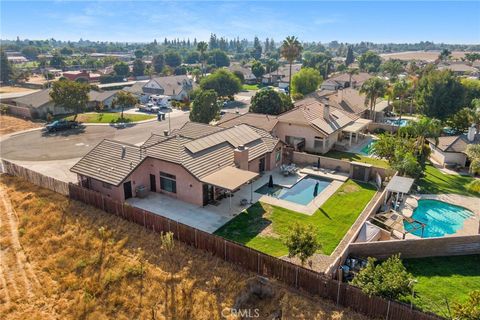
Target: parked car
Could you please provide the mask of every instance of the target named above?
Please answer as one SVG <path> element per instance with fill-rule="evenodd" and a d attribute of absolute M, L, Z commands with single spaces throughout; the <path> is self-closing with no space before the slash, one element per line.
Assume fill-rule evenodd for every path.
<path fill-rule="evenodd" d="M 60 119 L 62 120 L 57 120 L 50 123 L 45 126 L 45 127 L 48 132 L 52 132 L 65 130 L 75 128 L 79 125 L 77 121 L 68 121 L 64 119 Z"/>
<path fill-rule="evenodd" d="M 139 111 L 147 112 L 152 113 L 157 113 L 160 109 L 161 108 L 157 106 L 152 103 L 148 103 L 145 105 L 140 105 L 139 107 Z"/>

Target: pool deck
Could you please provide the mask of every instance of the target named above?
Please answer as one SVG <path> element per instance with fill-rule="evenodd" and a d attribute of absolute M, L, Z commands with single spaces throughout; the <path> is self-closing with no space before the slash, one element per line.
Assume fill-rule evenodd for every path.
<path fill-rule="evenodd" d="M 305 205 L 298 204 L 290 201 L 280 199 L 266 195 L 262 196 L 259 201 L 272 205 L 281 207 L 308 215 L 313 215 L 319 207 L 325 203 L 341 186 L 349 178 L 347 174 L 324 170 L 316 170 L 307 167 L 299 170 L 297 174 L 293 176 L 277 179 L 274 178 L 274 184 L 289 188 L 304 177 L 308 175 L 331 180 L 333 181 L 309 203 Z"/>

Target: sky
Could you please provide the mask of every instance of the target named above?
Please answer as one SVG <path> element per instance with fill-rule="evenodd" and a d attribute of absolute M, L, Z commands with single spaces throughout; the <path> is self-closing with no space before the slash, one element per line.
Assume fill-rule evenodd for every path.
<path fill-rule="evenodd" d="M 427 41 L 461 44 L 480 44 L 480 1 L 459 2 L 435 1 L 383 1 L 355 2 L 339 1 L 332 2 L 322 1 L 137 1 L 9 1 L 0 0 L 0 39 L 39 39 L 78 40 L 136 42 L 148 42 L 170 38 L 208 40 L 211 32 L 229 38 L 238 37 L 252 40 L 255 35 L 262 39 L 268 37 L 279 41 L 289 35 L 295 35 L 302 41 L 313 41 L 328 42 L 333 40 L 352 43 L 363 41 L 382 43 L 393 42 L 397 43 Z"/>

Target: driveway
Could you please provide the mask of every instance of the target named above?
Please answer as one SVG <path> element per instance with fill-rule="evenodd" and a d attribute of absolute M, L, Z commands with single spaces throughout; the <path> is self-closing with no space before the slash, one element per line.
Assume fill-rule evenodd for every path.
<path fill-rule="evenodd" d="M 126 201 L 131 205 L 146 210 L 196 228 L 209 233 L 212 233 L 234 217 L 234 216 L 227 211 L 212 210 L 213 206 L 200 207 L 186 202 L 181 201 L 171 197 L 157 193 L 150 192 L 147 197 L 142 199 L 136 198 L 131 198 Z"/>
<path fill-rule="evenodd" d="M 108 125 L 88 125 L 82 128 L 47 134 L 42 131 L 34 131 L 16 134 L 4 139 L 0 143 L 0 157 L 9 160 L 32 161 L 48 161 L 72 159 L 82 157 L 103 139 L 112 139 L 134 144 L 139 144 L 143 142 L 153 133 L 157 133 L 162 134 L 164 130 L 168 130 L 168 121 L 151 121 L 149 122 L 134 124 L 130 127 L 119 129 L 114 128 Z M 180 128 L 188 119 L 188 113 L 177 114 L 170 119 L 171 129 Z"/>

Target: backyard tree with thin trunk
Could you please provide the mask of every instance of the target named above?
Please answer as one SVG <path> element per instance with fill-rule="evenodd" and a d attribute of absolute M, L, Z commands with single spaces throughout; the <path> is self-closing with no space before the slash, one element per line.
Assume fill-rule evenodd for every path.
<path fill-rule="evenodd" d="M 82 83 L 74 81 L 68 80 L 60 80 L 53 83 L 52 88 L 49 94 L 55 105 L 62 107 L 73 112 L 74 116 L 73 120 L 75 121 L 78 114 L 84 111 L 86 107 L 89 100 L 90 85 L 87 83 Z"/>
<path fill-rule="evenodd" d="M 317 232 L 312 225 L 302 225 L 296 222 L 292 227 L 291 231 L 287 235 L 285 241 L 285 245 L 287 246 L 289 253 L 288 255 L 290 258 L 296 256 L 300 259 L 302 266 L 303 266 L 306 260 L 312 256 L 317 250 L 321 249 L 321 246 L 317 239 Z"/>
<path fill-rule="evenodd" d="M 395 82 L 392 86 L 392 102 L 395 103 L 395 100 L 398 99 L 399 109 L 399 119 L 401 119 L 403 110 L 405 97 L 406 97 L 409 91 L 409 84 L 406 80 L 402 79 Z"/>
<path fill-rule="evenodd" d="M 349 86 L 352 87 L 353 87 L 352 84 L 352 79 L 353 75 L 359 74 L 359 69 L 357 68 L 348 68 L 346 72 L 349 76 Z"/>
<path fill-rule="evenodd" d="M 197 51 L 199 51 L 202 68 L 202 75 L 206 74 L 205 73 L 204 65 L 206 58 L 206 54 L 205 54 L 208 48 L 208 44 L 206 42 L 202 41 L 197 44 Z"/>
<path fill-rule="evenodd" d="M 135 106 L 138 102 L 138 100 L 132 93 L 124 91 L 119 91 L 114 101 L 114 104 L 121 107 L 121 115 L 120 119 L 124 119 L 124 108 L 130 108 Z"/>
<path fill-rule="evenodd" d="M 281 55 L 288 61 L 289 65 L 289 94 L 291 97 L 291 90 L 292 70 L 292 65 L 294 61 L 300 57 L 302 52 L 303 48 L 297 37 L 293 36 L 289 36 L 284 40 L 280 49 Z"/>
<path fill-rule="evenodd" d="M 359 92 L 366 95 L 365 105 L 369 105 L 369 115 L 372 120 L 375 121 L 375 114 L 374 110 L 377 99 L 385 94 L 387 89 L 387 82 L 382 79 L 377 77 L 373 77 L 364 82 Z"/>

